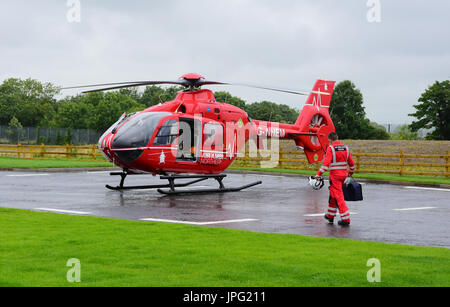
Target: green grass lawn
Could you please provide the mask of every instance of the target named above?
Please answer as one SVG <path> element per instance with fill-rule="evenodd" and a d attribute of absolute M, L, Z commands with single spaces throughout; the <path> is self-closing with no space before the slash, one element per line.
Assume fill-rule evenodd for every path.
<path fill-rule="evenodd" d="M 396 181 L 414 182 L 423 183 L 442 184 L 446 184 L 450 185 L 450 178 L 439 177 L 423 176 L 413 176 L 405 175 L 403 176 L 387 174 L 357 173 L 359 174 L 354 174 L 353 178 L 359 178 L 379 180 Z M 279 169 L 275 168 L 269 168 L 247 167 L 231 167 L 228 169 L 240 170 L 269 172 L 286 173 L 296 174 L 313 175 L 317 173 L 316 171 L 304 170 Z M 327 176 L 328 172 L 324 174 Z"/>
<path fill-rule="evenodd" d="M 95 160 L 97 161 L 89 160 L 70 160 L 54 158 L 50 159 L 20 159 L 12 157 L 0 157 L 0 168 L 29 168 L 33 169 L 44 168 L 69 168 L 92 167 L 106 167 L 113 166 L 111 163 L 105 160 Z"/>
<path fill-rule="evenodd" d="M 450 250 L 442 248 L 420 247 L 340 239 L 308 237 L 295 235 L 269 234 L 219 228 L 198 227 L 185 225 L 143 222 L 92 217 L 63 215 L 22 210 L 0 208 L 0 218 L 2 229 L 0 233 L 0 286 L 227 286 L 450 286 Z M 66 275 L 69 269 L 66 265 L 68 258 L 78 258 L 81 263 L 81 283 L 73 284 L 67 282 Z M 366 277 L 368 269 L 366 265 L 369 258 L 378 258 L 381 263 L 381 283 L 368 283 Z"/>

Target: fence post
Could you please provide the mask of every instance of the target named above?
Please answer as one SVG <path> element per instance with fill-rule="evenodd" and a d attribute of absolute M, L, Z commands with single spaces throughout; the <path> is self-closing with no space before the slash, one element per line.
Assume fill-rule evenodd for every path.
<path fill-rule="evenodd" d="M 404 154 L 403 150 L 400 150 L 400 165 L 401 163 L 400 168 L 399 175 L 402 176 L 403 176 L 404 166 Z"/>
<path fill-rule="evenodd" d="M 21 145 L 19 142 L 17 145 L 17 156 L 20 160 L 21 156 Z"/>
<path fill-rule="evenodd" d="M 283 168 L 283 162 L 281 161 L 283 158 L 283 151 L 281 150 L 279 150 L 278 159 L 279 157 L 279 162 L 277 167 L 281 169 Z"/>
<path fill-rule="evenodd" d="M 44 143 L 41 143 L 41 146 L 40 157 L 43 158 L 45 154 L 45 147 Z"/>
<path fill-rule="evenodd" d="M 245 150 L 244 156 L 243 161 L 244 159 L 243 164 L 244 165 L 242 166 L 247 167 L 247 158 L 249 157 L 248 150 Z"/>
<path fill-rule="evenodd" d="M 67 144 L 65 146 L 66 154 L 66 158 L 68 161 L 69 157 L 69 145 Z"/>
<path fill-rule="evenodd" d="M 92 146 L 92 160 L 96 160 L 96 146 L 94 143 Z"/>
<path fill-rule="evenodd" d="M 360 149 L 358 149 L 356 155 L 356 172 L 359 173 L 360 171 Z"/>
<path fill-rule="evenodd" d="M 446 158 L 445 175 L 446 178 L 449 178 L 449 165 L 450 157 L 450 153 L 448 150 L 446 153 Z"/>

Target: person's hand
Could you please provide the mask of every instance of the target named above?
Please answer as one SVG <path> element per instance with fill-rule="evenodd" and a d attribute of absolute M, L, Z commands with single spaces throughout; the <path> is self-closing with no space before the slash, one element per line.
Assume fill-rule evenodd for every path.
<path fill-rule="evenodd" d="M 320 179 L 320 176 L 316 175 L 315 174 L 315 179 L 318 180 Z"/>

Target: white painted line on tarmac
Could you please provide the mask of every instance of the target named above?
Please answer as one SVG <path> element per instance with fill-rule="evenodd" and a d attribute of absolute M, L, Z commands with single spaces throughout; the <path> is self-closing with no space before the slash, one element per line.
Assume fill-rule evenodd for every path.
<path fill-rule="evenodd" d="M 164 219 L 148 218 L 144 218 L 139 220 L 144 221 L 158 222 L 175 223 L 179 224 L 198 225 L 210 225 L 214 224 L 235 223 L 240 222 L 259 221 L 256 219 L 246 219 L 226 220 L 221 221 L 201 222 L 194 222 L 190 221 L 172 220 Z"/>
<path fill-rule="evenodd" d="M 201 223 L 201 225 L 209 225 L 216 224 L 231 223 L 248 222 L 254 221 L 258 221 L 258 219 L 237 219 L 235 220 L 226 220 L 222 221 L 206 222 Z"/>
<path fill-rule="evenodd" d="M 438 207 L 416 207 L 412 208 L 406 208 L 392 209 L 395 211 L 405 211 L 422 210 L 435 209 Z"/>
<path fill-rule="evenodd" d="M 149 218 L 144 218 L 139 220 L 143 221 L 160 222 L 173 223 L 186 224 L 195 225 L 199 225 L 199 223 L 195 222 L 184 221 L 176 220 L 161 219 Z"/>
<path fill-rule="evenodd" d="M 6 175 L 9 177 L 24 177 L 39 176 L 49 176 L 49 174 L 16 174 L 14 175 Z"/>
<path fill-rule="evenodd" d="M 306 214 L 302 216 L 309 217 L 323 217 L 325 214 L 325 212 L 321 213 L 313 214 Z M 359 213 L 355 212 L 350 212 L 350 215 L 356 215 Z"/>
<path fill-rule="evenodd" d="M 450 189 L 440 188 L 433 188 L 421 187 L 407 186 L 403 188 L 410 189 L 415 189 L 428 190 L 439 191 L 443 191 L 450 192 Z"/>
<path fill-rule="evenodd" d="M 46 211 L 54 212 L 59 213 L 77 214 L 78 215 L 88 215 L 92 213 L 88 212 L 79 211 L 65 210 L 60 209 L 46 208 L 35 208 L 35 210 Z"/>

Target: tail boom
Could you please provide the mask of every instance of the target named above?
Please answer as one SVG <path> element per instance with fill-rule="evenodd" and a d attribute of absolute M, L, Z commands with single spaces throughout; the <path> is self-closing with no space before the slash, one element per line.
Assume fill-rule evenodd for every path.
<path fill-rule="evenodd" d="M 328 134 L 336 130 L 329 114 L 329 108 L 334 87 L 336 81 L 317 80 L 299 116 L 294 125 L 281 123 L 256 120 L 252 120 L 252 135 L 257 138 L 258 149 L 261 143 L 258 138 L 268 138 L 293 139 L 298 147 L 303 149 L 309 163 L 314 163 L 322 160 L 326 149 L 328 145 Z"/>

